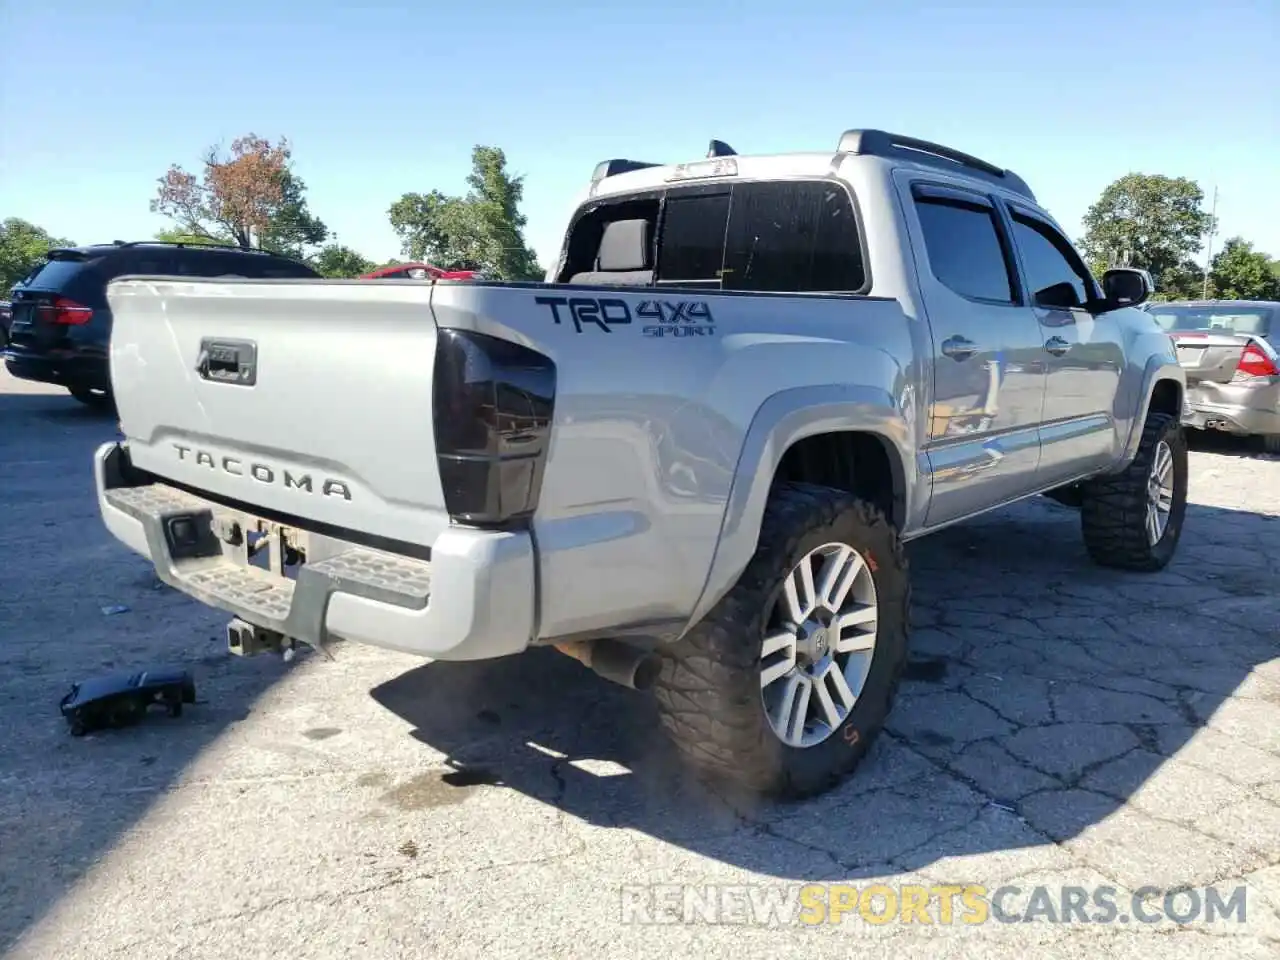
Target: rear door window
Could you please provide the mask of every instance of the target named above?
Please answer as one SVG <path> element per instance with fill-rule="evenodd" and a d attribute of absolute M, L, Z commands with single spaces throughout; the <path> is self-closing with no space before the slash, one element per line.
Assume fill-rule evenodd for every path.
<path fill-rule="evenodd" d="M 176 260 L 169 252 L 161 249 L 149 249 L 145 248 L 125 254 L 120 254 L 113 258 L 105 272 L 108 279 L 127 275 L 150 276 L 170 276 L 181 273 Z"/>
<path fill-rule="evenodd" d="M 317 273 L 304 265 L 287 260 L 254 253 L 225 253 L 208 250 L 184 250 L 177 256 L 182 275 L 211 278 L 224 277 L 240 277 L 254 279 L 300 277 L 316 277 Z"/>
<path fill-rule="evenodd" d="M 301 263 L 282 258 L 270 258 L 264 257 L 259 261 L 254 261 L 250 268 L 257 272 L 245 274 L 252 277 L 272 279 L 297 278 L 315 278 L 319 276 L 318 272 L 306 265 Z"/>
<path fill-rule="evenodd" d="M 915 207 L 921 226 L 930 268 L 934 277 L 954 292 L 969 299 L 991 303 L 1010 304 L 1015 302 L 1014 287 L 1005 250 L 1001 241 L 994 208 L 977 201 L 971 203 L 959 198 L 918 194 L 915 199 Z"/>

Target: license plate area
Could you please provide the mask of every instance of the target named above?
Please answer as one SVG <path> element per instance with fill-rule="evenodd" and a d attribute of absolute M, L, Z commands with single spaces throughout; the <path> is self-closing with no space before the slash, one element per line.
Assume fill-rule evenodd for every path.
<path fill-rule="evenodd" d="M 223 552 L 241 564 L 254 567 L 287 579 L 296 579 L 298 572 L 307 561 L 309 538 L 307 532 L 265 519 L 248 517 L 242 514 L 215 514 L 212 524 L 214 534 L 223 544 Z"/>
<path fill-rule="evenodd" d="M 34 303 L 15 303 L 11 307 L 10 333 L 19 332 L 26 333 L 34 327 L 35 313 L 36 309 Z"/>

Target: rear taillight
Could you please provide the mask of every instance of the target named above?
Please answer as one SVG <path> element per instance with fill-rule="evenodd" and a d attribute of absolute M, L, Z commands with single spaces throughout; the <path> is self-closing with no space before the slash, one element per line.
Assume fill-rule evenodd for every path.
<path fill-rule="evenodd" d="M 1234 379 L 1245 379 L 1257 377 L 1268 377 L 1280 375 L 1280 371 L 1275 364 L 1256 344 L 1250 343 L 1243 351 L 1237 366 L 1236 374 Z"/>
<path fill-rule="evenodd" d="M 435 443 L 446 508 L 454 521 L 481 526 L 501 526 L 524 521 L 536 510 L 546 458 L 554 406 L 556 379 L 555 365 L 548 357 L 515 343 L 467 331 L 445 329 L 439 332 L 434 368 L 433 394 Z"/>
<path fill-rule="evenodd" d="M 93 312 L 91 308 L 64 297 L 58 297 L 51 303 L 41 304 L 37 307 L 39 319 L 51 323 L 62 325 L 82 325 L 86 323 L 92 318 Z"/>

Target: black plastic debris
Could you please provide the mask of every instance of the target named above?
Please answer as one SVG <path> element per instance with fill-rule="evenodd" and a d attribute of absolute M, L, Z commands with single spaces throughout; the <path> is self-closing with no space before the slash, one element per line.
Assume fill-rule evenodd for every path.
<path fill-rule="evenodd" d="M 179 717 L 185 704 L 194 703 L 196 696 L 194 681 L 186 671 L 176 668 L 158 667 L 136 672 L 120 672 L 93 678 L 72 685 L 71 690 L 61 699 L 60 708 L 73 736 L 81 736 L 93 730 L 123 727 L 138 723 L 153 704 L 162 704 L 170 716 Z"/>

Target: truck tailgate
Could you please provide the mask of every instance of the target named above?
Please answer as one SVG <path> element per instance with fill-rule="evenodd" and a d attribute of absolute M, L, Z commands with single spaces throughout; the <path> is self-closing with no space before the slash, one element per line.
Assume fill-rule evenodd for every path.
<path fill-rule="evenodd" d="M 230 282 L 134 278 L 112 282 L 107 293 L 112 310 L 111 375 L 122 428 L 134 466 L 195 489 L 282 515 L 428 546 L 448 524 L 435 450 L 432 411 L 432 378 L 437 332 L 430 310 L 430 285 L 304 280 Z"/>
<path fill-rule="evenodd" d="M 1249 336 L 1207 332 L 1179 332 L 1169 334 L 1175 346 L 1179 362 L 1184 370 L 1189 384 L 1200 382 L 1227 383 L 1231 381 L 1243 352 L 1250 340 Z"/>

